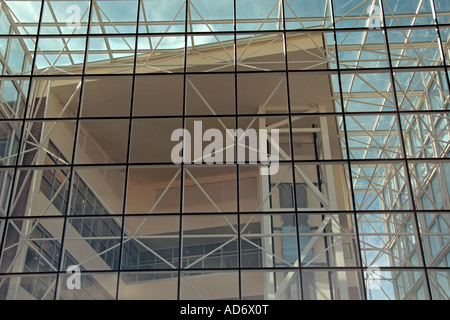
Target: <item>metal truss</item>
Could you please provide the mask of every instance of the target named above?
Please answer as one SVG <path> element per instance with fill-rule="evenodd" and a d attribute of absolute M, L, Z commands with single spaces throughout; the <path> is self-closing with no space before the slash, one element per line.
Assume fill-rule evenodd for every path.
<path fill-rule="evenodd" d="M 425 261 L 431 266 L 440 266 L 450 251 L 448 231 L 434 232 L 422 214 L 398 213 L 398 210 L 441 210 L 449 207 L 449 193 L 444 174 L 444 162 L 449 152 L 448 82 L 438 69 L 444 59 L 442 50 L 443 44 L 436 33 L 428 42 L 414 41 L 414 30 L 401 28 L 397 31 L 404 41 L 389 43 L 372 43 L 369 36 L 377 30 L 339 31 L 337 44 L 328 40 L 326 29 L 341 22 L 352 23 L 354 27 L 367 20 L 366 9 L 378 1 L 364 1 L 344 15 L 332 19 L 330 2 L 325 5 L 324 16 L 320 18 L 301 18 L 290 1 L 275 1 L 265 17 L 256 21 L 243 19 L 242 24 L 258 23 L 259 27 L 255 32 L 235 40 L 214 31 L 217 24 L 234 24 L 233 18 L 213 21 L 205 17 L 195 0 L 183 2 L 170 21 L 147 21 L 145 1 L 140 1 L 142 16 L 140 26 L 149 34 L 152 26 L 164 26 L 166 33 L 176 26 L 185 25 L 183 14 L 187 4 L 187 32 L 193 32 L 203 26 L 209 39 L 193 33 L 188 35 L 186 49 L 183 38 L 182 48 L 167 47 L 164 41 L 171 38 L 170 32 L 150 38 L 140 51 L 121 30 L 137 24 L 112 21 L 97 0 L 92 0 L 91 14 L 87 8 L 82 14 L 83 22 L 89 14 L 95 17 L 100 30 L 113 29 L 115 39 L 121 42 L 120 48 L 113 48 L 111 35 L 104 38 L 105 48 L 94 53 L 109 57 L 98 63 L 99 67 L 115 66 L 117 74 L 134 67 L 134 50 L 137 50 L 137 67 L 147 72 L 179 72 L 184 64 L 194 69 L 200 66 L 202 72 L 219 72 L 227 69 L 269 71 L 284 69 L 285 59 L 264 61 L 267 52 L 280 51 L 284 54 L 283 41 L 286 41 L 288 62 L 299 70 L 327 69 L 338 62 L 345 80 L 341 94 L 335 90 L 333 98 L 335 110 L 347 120 L 337 123 L 342 150 L 349 155 L 350 167 L 343 175 L 352 179 L 348 194 L 353 189 L 358 220 L 350 227 L 343 227 L 338 214 L 328 214 L 311 234 L 311 238 L 295 263 L 286 261 L 279 252 L 271 250 L 274 237 L 291 237 L 297 234 L 275 234 L 270 231 L 270 221 L 262 218 L 261 245 L 256 244 L 243 233 L 249 224 L 238 228 L 223 214 L 224 224 L 229 227 L 229 233 L 222 235 L 226 240 L 215 248 L 184 267 L 186 271 L 233 241 L 244 241 L 261 251 L 265 267 L 273 267 L 276 261 L 293 268 L 310 266 L 331 252 L 336 265 L 345 266 L 342 244 L 346 237 L 360 244 L 360 257 L 364 268 L 376 266 L 407 267 L 422 266 L 420 243 L 426 248 L 430 246 L 430 237 L 438 236 L 441 243 L 439 252 L 432 254 L 425 249 Z M 32 24 L 22 23 L 4 0 L 0 2 L 2 11 L 11 23 L 14 34 L 23 36 L 16 38 L 31 65 L 35 49 L 46 65 L 42 68 L 31 67 L 36 75 L 75 75 L 80 73 L 77 55 L 91 53 L 69 49 L 72 42 L 80 36 L 75 33 L 63 35 L 60 50 L 50 50 L 37 43 L 28 30 Z M 253 217 L 271 213 L 270 200 L 279 184 L 291 179 L 290 170 L 303 181 L 317 202 L 317 207 L 307 210 L 324 212 L 341 210 L 337 206 L 335 173 L 330 165 L 317 165 L 325 184 L 321 190 L 298 163 L 287 167 L 270 183 L 262 179 L 259 187 L 262 199 Z M 19 157 L 18 163 L 28 166 L 38 165 L 47 154 L 58 157 L 49 150 L 48 145 L 56 123 L 46 123 L 46 135 L 34 136 L 32 121 L 26 121 L 23 128 L 18 124 L 11 124 L 12 136 L 23 136 L 24 146 L 16 150 L 11 149 L 0 162 L 9 163 Z M 12 272 L 17 260 L 24 259 L 27 250 L 33 250 L 48 264 L 52 271 L 58 271 L 36 247 L 32 233 L 39 224 L 39 219 L 27 221 L 21 228 L 13 223 L 8 224 L 20 234 L 20 241 L 9 247 L 3 248 L 3 252 L 18 247 L 6 273 Z M 419 289 L 411 274 L 396 270 L 389 273 L 380 270 L 375 286 L 388 298 L 393 298 L 381 283 L 385 281 L 395 285 L 395 295 L 407 297 Z M 139 232 L 149 217 L 145 217 L 134 233 L 126 230 L 124 240 L 80 262 L 80 266 L 130 241 L 136 242 L 167 265 L 168 269 L 177 270 L 176 266 L 145 244 L 144 240 L 152 238 L 178 238 L 172 235 L 143 235 Z M 224 213 L 188 167 L 176 172 L 147 213 L 152 214 L 179 177 L 189 178 L 218 213 Z M 27 117 L 33 118 L 48 102 L 52 78 L 31 90 Z M 288 133 L 300 129 L 305 133 L 318 133 L 322 159 L 330 159 L 330 133 L 324 121 L 319 128 L 289 128 Z M 402 18 L 409 18 L 413 27 L 420 17 L 437 15 L 423 12 L 425 1 L 419 1 L 415 14 L 397 15 L 385 4 L 384 16 L 400 26 Z M 25 172 L 22 186 L 16 183 L 9 212 L 14 211 L 27 183 L 38 185 L 37 176 L 30 170 Z M 19 105 L 13 106 L 1 96 L 0 109 L 6 119 L 25 117 Z M 288 272 L 277 289 L 266 293 L 268 298 L 279 298 L 293 281 L 296 273 Z M 31 212 L 31 204 L 23 216 L 45 216 L 53 200 L 69 185 L 67 176 L 42 212 Z M 391 69 L 383 86 L 373 82 L 368 75 L 381 73 L 372 69 L 381 66 Z M 259 107 L 258 116 L 270 113 L 270 100 L 284 83 L 282 78 L 267 96 L 266 102 Z M 9 56 L 0 56 L 0 60 L 9 74 L 19 76 L 31 74 L 26 62 L 20 72 L 15 72 L 8 64 Z M 296 23 L 302 30 L 301 42 L 295 35 L 272 32 L 283 30 L 283 25 Z M 51 1 L 46 1 L 46 7 L 55 21 L 47 25 L 56 28 L 58 34 L 63 34 L 64 24 L 58 21 Z M 186 85 L 194 91 L 214 117 L 218 114 L 192 81 L 188 80 Z M 81 88 L 81 80 L 57 117 L 62 119 Z M 434 212 L 433 220 L 449 227 L 448 214 Z M 448 299 L 437 278 L 429 276 L 431 287 Z M 320 252 L 312 248 L 326 236 L 333 240 Z M 24 83 L 12 78 L 21 98 L 26 96 Z M 310 60 L 288 60 L 293 51 L 304 53 Z M 282 160 L 291 161 L 290 152 L 277 145 Z M 307 29 L 310 23 L 323 29 L 320 37 Z M 188 276 L 182 276 L 200 297 L 205 298 Z M 286 121 L 270 125 L 270 129 L 286 129 Z M 322 106 L 313 106 L 306 112 L 315 114 L 323 111 Z M 437 199 L 432 188 L 433 183 L 439 185 L 441 198 Z M 310 251 L 314 251 L 314 258 L 306 263 L 302 263 Z M 267 24 L 278 25 L 269 33 L 264 33 Z M 396 111 L 396 105 L 401 113 L 383 115 L 384 111 Z M 345 286 L 345 276 L 337 278 L 340 286 Z M 406 168 L 402 159 L 414 158 Z M 180 64 L 175 62 L 186 55 L 187 61 Z M 273 283 L 273 275 L 268 274 L 265 281 Z M 292 124 L 303 116 L 291 116 Z M 259 120 L 258 127 L 268 127 L 263 121 Z M 25 154 L 33 154 L 32 159 L 24 160 Z M 59 236 L 45 241 L 62 241 Z M 366 279 L 367 289 L 375 284 Z M 404 70 L 391 70 L 397 67 L 412 67 Z M 391 55 L 391 65 L 381 65 L 387 61 Z M 356 32 L 361 42 L 354 42 Z M 236 59 L 233 52 L 235 43 L 237 48 Z M 225 124 L 219 119 L 219 125 L 225 129 Z M 357 238 L 355 228 L 362 230 Z M 406 111 L 427 111 L 420 114 Z M 62 164 L 68 164 L 64 159 L 58 158 Z M 389 158 L 392 162 L 376 161 Z M 257 122 L 256 116 L 248 128 Z M 299 213 L 304 208 L 295 208 Z M 414 226 L 420 229 L 420 236 Z"/>

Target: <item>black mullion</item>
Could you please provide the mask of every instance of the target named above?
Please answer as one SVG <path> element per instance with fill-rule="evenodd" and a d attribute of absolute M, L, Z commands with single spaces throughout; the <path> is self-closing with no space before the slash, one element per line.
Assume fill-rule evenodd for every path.
<path fill-rule="evenodd" d="M 359 267 L 360 273 L 358 277 L 361 282 L 360 288 L 362 289 L 362 299 L 367 301 L 367 295 L 366 288 L 364 280 L 364 272 L 362 260 L 361 251 L 360 238 L 358 228 L 357 209 L 354 190 L 352 181 L 351 162 L 350 157 L 349 144 L 346 121 L 346 113 L 344 104 L 343 89 L 342 87 L 341 70 L 339 58 L 339 51 L 337 37 L 337 32 L 336 25 L 334 11 L 333 1 L 330 0 L 330 8 L 333 26 L 334 45 L 335 47 L 336 61 L 338 77 L 339 94 L 341 103 L 341 109 L 340 113 L 342 117 L 344 133 L 346 148 L 348 179 L 349 179 L 351 202 L 352 202 L 353 210 L 351 210 L 353 213 L 354 225 L 359 258 Z M 364 29 L 366 31 L 368 30 Z"/>
<path fill-rule="evenodd" d="M 75 165 L 74 165 L 76 157 L 78 141 L 78 137 L 80 130 L 80 124 L 81 112 L 83 101 L 83 94 L 85 86 L 86 71 L 86 67 L 88 54 L 89 36 L 86 34 L 85 53 L 83 60 L 83 66 L 81 78 L 80 97 L 78 105 L 77 115 L 75 119 L 76 121 L 76 125 L 74 137 L 74 144 L 72 150 L 72 157 L 70 165 L 70 174 L 68 182 L 67 201 L 66 212 L 63 214 L 64 218 L 63 228 L 62 230 L 60 254 L 57 273 L 56 275 L 54 300 L 58 299 L 59 288 L 58 288 L 62 270 L 63 257 L 65 248 L 65 235 L 71 207 L 72 192 L 74 191 L 73 181 L 75 173 Z M 88 23 L 87 28 L 87 34 L 90 28 L 92 17 L 93 0 L 90 0 L 89 11 Z"/>
<path fill-rule="evenodd" d="M 410 110 L 388 111 L 379 112 L 375 111 L 369 111 L 365 112 L 361 111 L 344 112 L 348 116 L 355 116 L 386 115 L 408 114 L 415 115 L 419 113 L 424 114 L 436 114 L 450 113 L 450 110 L 439 109 L 441 110 Z M 327 116 L 339 116 L 343 114 L 340 112 L 318 112 L 310 113 L 292 112 L 291 116 L 304 116 L 308 117 Z M 261 117 L 264 118 L 288 117 L 288 113 L 273 113 L 262 116 L 256 113 L 248 114 L 247 113 L 237 115 L 241 118 Z M 76 120 L 76 118 L 61 118 L 50 117 L 46 118 L 27 118 L 27 120 L 35 122 L 45 122 L 66 121 L 68 122 Z M 140 119 L 145 120 L 150 119 L 181 119 L 183 116 L 175 115 L 163 115 L 161 116 L 133 116 L 133 119 Z M 88 117 L 82 117 L 83 120 L 102 120 L 106 119 L 119 120 L 129 120 L 128 116 L 107 117 L 95 116 Z M 203 114 L 205 115 L 186 115 L 185 119 L 211 118 L 215 118 L 218 116 L 216 115 Z M 1 118 L 0 122 L 11 123 L 21 121 L 18 119 L 9 119 Z M 234 118 L 236 114 L 224 114 L 219 117 L 226 118 Z M 112 165 L 109 163 L 103 163 L 100 165 Z M 276 74 L 280 74 L 279 70 Z M 368 159 L 360 159 L 364 161 Z M 2 167 L 8 167 L 7 165 Z"/>
<path fill-rule="evenodd" d="M 422 267 L 423 272 L 429 299 L 432 300 L 432 293 L 430 283 L 428 276 L 427 264 L 425 260 L 423 244 L 420 230 L 419 226 L 419 222 L 416 210 L 414 192 L 411 182 L 410 170 L 408 165 L 407 154 L 405 143 L 403 136 L 403 131 L 401 125 L 401 117 L 399 111 L 398 99 L 397 94 L 397 90 L 395 86 L 395 81 L 394 72 L 392 68 L 393 64 L 390 50 L 389 41 L 387 32 L 388 28 L 386 22 L 384 10 L 384 6 L 381 6 L 381 10 L 383 22 L 383 26 L 382 26 L 386 44 L 388 55 L 388 59 L 390 70 L 390 78 L 395 102 L 396 112 L 396 116 L 398 124 L 399 137 L 403 155 L 403 162 L 402 160 L 407 181 L 405 181 L 407 190 L 410 194 L 410 200 L 411 204 L 413 220 L 415 224 L 415 231 L 417 235 L 421 257 Z"/>
<path fill-rule="evenodd" d="M 330 164 L 347 164 L 347 159 L 342 159 L 316 160 L 312 159 L 310 160 L 294 160 L 294 163 L 314 165 L 319 164 L 325 165 Z M 108 163 L 96 165 L 90 164 L 76 164 L 77 168 L 117 168 L 126 166 L 126 162 L 122 163 Z M 350 160 L 354 163 L 358 163 L 375 164 L 384 163 L 388 164 L 392 163 L 394 159 L 387 158 L 378 159 L 373 158 L 369 159 L 358 159 Z M 22 169 L 53 169 L 57 170 L 70 169 L 71 165 L 62 165 L 48 166 L 50 165 L 43 165 L 29 166 L 29 165 L 19 167 Z M 410 162 L 422 162 L 443 163 L 448 162 L 448 158 L 411 158 L 413 157 L 407 159 Z M 133 163 L 133 166 L 141 167 L 145 167 L 149 166 L 154 167 L 172 165 L 172 162 L 154 162 L 146 163 Z M 280 160 L 278 164 L 289 164 L 293 162 L 290 160 Z M 14 169 L 14 166 L 3 166 L 2 169 Z M 395 159 L 394 162 L 401 162 L 405 159 Z M 397 209 L 400 210 L 405 211 L 405 209 Z M 416 210 L 420 212 L 420 209 Z"/>
<path fill-rule="evenodd" d="M 4 221 L 3 232 L 0 243 L 0 257 L 3 258 L 3 249 L 5 242 L 7 231 L 9 219 L 11 214 L 10 210 L 13 203 L 13 199 L 15 194 L 16 180 L 18 180 L 19 163 L 21 156 L 21 146 L 23 142 L 25 133 L 26 115 L 28 108 L 29 104 L 34 102 L 30 100 L 30 96 L 33 77 L 37 54 L 40 28 L 40 24 L 42 20 L 44 8 L 44 1 L 42 1 L 40 9 L 38 27 L 37 32 L 34 38 L 36 39 L 36 44 L 34 50 L 34 54 L 32 60 L 30 75 L 28 78 L 30 82 L 28 87 L 28 91 L 26 101 L 24 108 L 24 113 L 22 121 L 22 126 L 20 130 L 20 134 L 17 151 L 17 156 L 15 160 L 14 171 L 11 182 L 11 186 L 10 197 L 8 201 L 8 206 L 6 211 L 6 215 L 3 221 Z M 10 41 L 8 41 L 8 48 L 10 45 Z M 13 140 L 14 142 L 15 135 L 14 133 Z M 9 55 L 10 47 L 7 54 Z"/>
<path fill-rule="evenodd" d="M 356 72 L 361 73 L 378 73 L 389 72 L 390 70 L 401 71 L 408 71 L 412 72 L 432 70 L 439 70 L 446 69 L 442 66 L 420 66 L 416 67 L 402 66 L 393 66 L 392 68 L 386 67 L 375 68 L 375 67 L 355 69 L 341 69 L 340 74 L 352 74 Z M 337 74 L 338 69 L 333 69 L 322 69 L 290 70 L 290 73 L 332 73 Z M 265 74 L 274 73 L 278 74 L 284 70 L 239 70 L 238 74 Z M 47 74 L 38 74 L 33 76 L 33 78 L 47 78 L 51 77 L 56 78 L 67 78 L 80 77 L 82 76 L 79 74 L 49 75 Z M 195 71 L 189 71 L 190 75 L 221 74 L 221 75 L 228 74 L 233 75 L 235 71 L 213 71 L 209 72 Z M 22 75 L 6 74 L 4 75 L 0 75 L 0 78 L 25 79 L 29 79 L 30 75 Z M 146 75 L 150 76 L 167 75 L 169 74 L 165 72 L 150 72 L 146 73 L 139 73 L 140 76 Z M 106 77 L 107 75 L 100 73 L 89 73 L 89 77 Z M 118 73 L 113 75 L 116 77 L 129 77 L 130 73 Z M 170 75 L 183 75 L 183 72 L 171 72 Z M 292 33 L 292 31 L 286 33 Z"/>
<path fill-rule="evenodd" d="M 414 210 L 369 210 L 359 211 L 360 214 L 386 214 L 390 213 L 394 214 L 419 212 L 420 213 L 444 213 L 449 214 L 450 210 L 442 210 L 438 209 L 430 210 L 418 210 L 412 211 Z M 301 211 L 302 214 L 316 215 L 329 214 L 349 214 L 353 213 L 353 210 L 334 210 L 330 211 Z M 85 218 L 97 218 L 99 217 L 118 218 L 122 217 L 122 214 L 111 214 L 105 215 L 91 214 L 87 214 L 82 216 Z M 176 212 L 172 212 L 168 213 L 153 213 L 152 216 L 166 217 L 167 216 L 177 216 L 180 214 Z M 31 216 L 27 217 L 11 217 L 11 219 L 18 220 L 18 219 L 22 220 L 35 219 L 39 216 Z M 251 215 L 249 216 L 255 215 L 255 211 L 241 211 L 240 214 L 242 216 Z M 201 212 L 202 215 L 213 215 L 220 216 L 224 214 L 217 212 Z M 133 218 L 143 217 L 143 214 L 139 213 L 130 213 L 125 216 L 130 217 L 135 217 Z M 271 213 L 276 214 L 284 214 L 287 212 L 282 210 L 278 210 L 276 211 L 271 211 Z M 46 215 L 45 218 L 61 218 L 61 215 Z M 197 216 L 200 214 L 193 212 L 189 213 L 184 213 L 185 216 Z M 5 218 L 0 218 L 0 220 L 5 220 Z"/>
<path fill-rule="evenodd" d="M 289 69 L 289 65 L 287 40 L 287 36 L 290 32 L 286 32 L 285 1 L 283 0 L 281 2 L 282 10 L 283 36 L 284 40 L 283 42 L 285 69 L 286 91 L 288 108 L 289 130 L 290 149 L 291 157 L 290 161 L 293 186 L 292 188 L 293 192 L 294 214 L 295 219 L 296 239 L 297 252 L 298 258 L 297 257 L 298 265 L 297 269 L 299 273 L 300 291 L 300 300 L 304 299 L 302 267 L 300 244 L 298 210 L 297 197 L 296 180 L 295 173 L 294 148 L 294 144 L 292 128 L 292 113 L 290 95 Z"/>
<path fill-rule="evenodd" d="M 360 271 L 360 267 L 349 266 L 343 267 L 327 267 L 315 266 L 313 267 L 304 267 L 303 269 L 306 271 Z M 242 268 L 242 271 L 299 271 L 295 268 L 291 267 L 259 267 L 257 268 L 251 267 Z M 0 276 L 12 276 L 35 275 L 39 276 L 48 275 L 55 275 L 54 271 L 44 271 L 38 272 L 32 271 L 34 272 L 22 272 L 0 273 Z M 423 271 L 423 267 L 413 266 L 409 266 L 407 267 L 379 267 L 380 271 L 395 271 L 399 272 L 404 271 Z M 201 272 L 202 271 L 236 271 L 235 267 L 228 267 L 226 268 L 189 268 L 189 271 Z M 169 269 L 161 268 L 157 269 L 151 268 L 140 269 L 143 273 L 148 272 L 154 272 L 154 271 L 167 273 L 174 272 L 173 269 Z M 88 272 L 91 274 L 100 274 L 111 273 L 111 270 L 93 270 Z M 446 271 L 450 271 L 450 267 L 433 267 L 433 270 Z M 131 269 L 124 269 L 123 271 L 134 272 L 137 270 Z"/>
<path fill-rule="evenodd" d="M 412 29 L 425 29 L 431 27 L 435 27 L 435 25 L 425 24 L 423 25 L 411 25 L 413 26 L 402 25 L 390 26 L 389 29 L 403 29 L 407 30 Z M 313 29 L 303 29 L 295 30 L 291 29 L 287 31 L 289 32 L 293 31 L 299 33 L 322 32 L 329 32 L 332 30 L 329 28 L 315 28 Z M 84 36 L 79 34 L 63 33 L 59 33 L 57 34 L 43 34 L 41 35 L 50 38 L 67 37 L 82 37 Z M 338 31 L 348 32 L 353 31 L 367 31 L 367 28 L 363 27 L 343 27 L 339 28 L 334 28 Z M 8 38 L 12 36 L 19 38 L 23 38 L 32 37 L 36 35 L 18 34 L 1 34 L 0 38 Z M 161 32 L 141 32 L 140 35 L 143 36 L 164 36 L 168 33 Z M 213 34 L 224 35 L 234 33 L 231 31 L 214 31 Z M 257 31 L 257 33 L 279 33 L 279 30 L 271 30 L 267 30 Z M 236 33 L 243 34 L 254 34 L 255 31 L 240 30 Z M 121 36 L 128 37 L 134 37 L 136 34 L 127 32 L 128 33 L 120 33 Z M 184 36 L 184 32 L 170 32 L 171 35 L 178 36 Z M 197 31 L 196 34 L 202 34 L 207 35 L 212 33 L 207 31 Z M 446 27 L 450 27 L 450 23 L 441 23 L 440 26 Z M 102 35 L 117 35 L 117 33 L 106 32 Z M 86 33 L 90 33 L 89 29 Z M 266 21 L 269 23 L 271 21 Z"/>
<path fill-rule="evenodd" d="M 313 215 L 332 214 L 351 214 L 353 211 L 337 210 L 331 211 L 302 211 L 301 213 Z M 410 210 L 400 210 L 396 211 L 388 210 L 380 210 L 378 211 L 361 211 L 361 213 L 368 214 L 395 213 L 393 214 L 405 213 L 409 213 L 414 211 Z M 100 215 L 96 214 L 87 214 L 82 217 L 89 218 L 107 217 L 114 218 L 120 218 L 123 214 Z M 417 210 L 418 212 L 425 213 L 450 213 L 450 210 Z M 180 214 L 176 212 L 171 212 L 169 213 L 153 213 L 152 216 L 176 216 Z M 214 215 L 221 216 L 222 213 L 214 212 L 202 212 L 201 215 L 208 216 Z M 256 213 L 253 211 L 241 211 L 241 216 L 253 215 Z M 125 216 L 128 217 L 141 217 L 144 215 L 140 213 L 130 213 Z M 271 213 L 278 214 L 284 214 L 287 212 L 284 210 L 278 210 L 276 211 L 271 211 Z M 185 213 L 184 216 L 197 216 L 200 214 L 193 212 L 189 213 Z M 34 219 L 38 216 L 31 216 L 29 217 L 20 217 L 21 220 Z M 46 215 L 45 218 L 61 218 L 61 216 L 55 215 Z M 11 217 L 16 220 L 19 218 Z M 233 215 L 233 212 L 229 213 Z M 0 218 L 1 220 L 6 218 Z"/>
<path fill-rule="evenodd" d="M 119 300 L 120 280 L 121 271 L 122 267 L 122 261 L 123 257 L 125 228 L 125 221 L 127 201 L 127 194 L 129 179 L 130 155 L 133 118 L 135 91 L 136 74 L 137 50 L 139 38 L 139 28 L 140 16 L 141 0 L 137 0 L 138 9 L 137 10 L 136 25 L 135 44 L 134 52 L 133 71 L 133 77 L 132 82 L 130 107 L 128 135 L 127 148 L 127 152 L 125 170 L 125 176 L 124 191 L 122 214 L 121 216 L 122 220 L 121 233 L 119 251 L 117 277 L 116 296 L 116 300 Z"/>
<path fill-rule="evenodd" d="M 236 159 L 239 159 L 238 154 L 238 140 L 236 136 L 235 150 L 236 160 L 236 179 L 237 210 L 237 230 L 238 236 L 237 241 L 237 250 L 238 258 L 237 256 L 238 280 L 238 300 L 242 300 L 242 281 L 241 258 L 241 233 L 240 204 L 240 165 Z M 234 65 L 234 83 L 235 121 L 235 125 L 236 131 L 239 127 L 238 106 L 238 85 L 237 62 L 237 23 L 236 2 L 237 0 L 233 0 L 233 13 L 234 45 L 233 51 Z"/>
<path fill-rule="evenodd" d="M 181 153 L 182 159 L 180 166 L 181 173 L 180 178 L 180 205 L 179 210 L 179 238 L 178 242 L 179 246 L 178 251 L 178 265 L 177 272 L 178 276 L 177 291 L 177 300 L 181 300 L 181 294 L 182 284 L 181 280 L 182 272 L 182 260 L 183 234 L 182 230 L 183 230 L 184 188 L 184 173 L 185 169 L 184 156 L 184 146 Z M 190 0 L 185 0 L 185 29 L 184 36 L 185 40 L 184 47 L 183 76 L 183 100 L 182 125 L 183 133 L 186 126 L 185 124 L 186 118 L 186 106 L 187 84 L 187 70 L 188 30 L 188 9 L 190 5 Z M 185 142 L 184 135 L 183 137 L 183 145 Z"/>

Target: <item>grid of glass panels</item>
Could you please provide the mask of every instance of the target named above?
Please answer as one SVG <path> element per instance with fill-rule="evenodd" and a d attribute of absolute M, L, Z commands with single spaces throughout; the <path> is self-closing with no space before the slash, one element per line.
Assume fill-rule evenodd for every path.
<path fill-rule="evenodd" d="M 447 300 L 450 296 L 450 139 L 449 116 L 450 2 L 443 0 L 349 0 L 219 0 L 79 0 L 4 0 L 0 4 L 0 299 L 264 299 L 271 300 L 422 299 Z M 211 139 L 202 134 L 211 128 L 226 138 L 228 130 L 268 130 L 269 137 L 257 146 L 280 152 L 277 173 L 265 176 L 266 164 L 248 161 L 255 151 L 236 142 L 224 149 L 222 144 L 211 152 Z M 183 150 L 198 161 L 173 163 L 172 152 L 177 143 L 171 136 L 179 128 L 192 134 L 191 147 Z M 81 269 L 81 289 L 71 289 L 70 265 Z M 231 161 L 219 161 L 231 150 Z M 201 124 L 200 138 L 193 135 Z M 279 140 L 269 139 L 278 130 Z M 194 151 L 197 142 L 204 153 Z M 247 161 L 238 161 L 243 153 Z"/>

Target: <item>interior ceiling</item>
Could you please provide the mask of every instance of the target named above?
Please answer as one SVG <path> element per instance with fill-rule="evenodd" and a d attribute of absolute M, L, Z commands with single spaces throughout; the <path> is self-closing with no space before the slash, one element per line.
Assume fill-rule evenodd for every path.
<path fill-rule="evenodd" d="M 256 114 L 262 105 L 266 105 L 265 113 L 270 113 L 271 107 L 281 113 L 287 113 L 287 80 L 282 72 L 250 73 L 238 74 L 236 87 L 234 74 L 188 74 L 186 88 L 186 116 L 205 115 L 230 115 L 236 112 L 235 102 L 239 103 L 237 109 L 239 114 Z M 133 115 L 138 116 L 181 116 L 183 104 L 183 75 L 139 75 L 136 77 Z M 130 111 L 132 84 L 132 76 L 120 76 L 86 77 L 81 112 L 82 117 L 129 117 Z M 157 162 L 170 162 L 171 151 L 176 142 L 169 143 L 172 131 L 183 126 L 180 119 L 173 119 L 165 121 L 139 119 L 133 121 L 132 149 L 139 151 L 139 159 L 151 159 Z M 295 112 L 295 107 L 310 107 L 314 104 L 320 105 L 329 110 L 333 108 L 331 95 L 329 73 L 289 73 L 291 110 Z M 117 130 L 128 125 L 128 120 L 105 121 L 85 122 L 84 129 L 109 156 L 117 158 L 117 141 L 125 140 L 123 133 L 128 130 Z M 272 54 L 266 49 L 268 55 L 255 55 L 245 60 L 246 65 L 262 66 L 276 70 L 284 69 L 284 59 L 282 55 Z M 52 87 L 52 92 L 63 101 L 67 101 L 75 90 L 76 85 L 72 83 L 63 84 Z M 325 54 L 317 48 L 311 48 L 306 51 L 288 51 L 298 61 L 310 61 L 312 67 L 316 66 L 318 61 L 311 61 L 311 52 L 318 56 Z M 203 120 L 203 132 L 209 128 L 225 129 L 217 119 L 197 118 Z M 220 118 L 228 129 L 235 128 L 235 118 Z M 78 104 L 75 98 L 68 110 L 74 117 L 77 113 Z M 191 131 L 194 119 L 188 119 L 185 127 Z M 155 156 L 155 150 L 164 157 Z M 237 100 L 233 94 L 237 87 Z M 162 175 L 161 180 L 166 179 Z M 246 121 L 242 121 L 243 126 Z"/>

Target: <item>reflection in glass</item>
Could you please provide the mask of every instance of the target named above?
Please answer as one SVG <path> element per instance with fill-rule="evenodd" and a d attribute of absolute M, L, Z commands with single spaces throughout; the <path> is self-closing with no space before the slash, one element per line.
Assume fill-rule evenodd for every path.
<path fill-rule="evenodd" d="M 56 299 L 59 300 L 114 300 L 116 297 L 118 274 L 115 272 L 107 272 L 95 273 L 81 272 L 80 277 L 80 289 L 69 289 L 66 284 L 72 280 L 68 278 L 73 274 L 69 273 L 62 273 L 59 275 L 58 288 Z"/>
<path fill-rule="evenodd" d="M 161 269 L 176 270 L 179 265 L 179 220 L 178 216 L 153 216 L 144 218 L 136 217 L 127 217 L 125 221 L 125 233 L 123 241 L 122 256 L 122 268 L 128 270 L 136 270 Z"/>
<path fill-rule="evenodd" d="M 429 299 L 429 294 L 425 283 L 424 272 L 420 270 L 403 270 L 399 269 L 391 270 L 386 270 L 372 269 L 364 272 L 364 278 L 366 289 L 366 295 L 368 300 L 420 300 Z"/>
<path fill-rule="evenodd" d="M 378 267 L 404 267 L 421 266 L 422 264 L 419 241 L 416 234 L 416 225 L 414 215 L 409 213 L 387 214 L 358 214 L 360 245 L 363 266 Z"/>
<path fill-rule="evenodd" d="M 185 300 L 217 300 L 221 299 L 228 300 L 236 300 L 239 296 L 238 273 L 234 271 L 190 271 L 181 273 L 181 280 L 180 299 Z M 220 291 L 216 289 L 220 287 Z M 211 288 L 216 288 L 212 290 Z"/>
<path fill-rule="evenodd" d="M 121 272 L 120 277 L 119 293 L 118 298 L 120 300 L 177 300 L 178 276 L 177 272 L 160 272 Z"/>
<path fill-rule="evenodd" d="M 241 272 L 241 292 L 243 300 L 301 300 L 300 274 L 298 270 L 267 271 L 259 270 L 245 270 Z"/>
<path fill-rule="evenodd" d="M 100 217 L 92 218 L 69 218 L 66 225 L 64 238 L 63 267 L 65 271 L 69 266 L 74 265 L 73 260 L 77 261 L 76 265 L 85 270 L 117 270 L 119 266 L 120 244 L 122 228 L 121 227 L 121 220 L 116 218 Z"/>
<path fill-rule="evenodd" d="M 362 287 L 360 272 L 351 270 L 304 270 L 302 273 L 302 285 L 304 297 L 303 300 L 360 300 L 364 299 L 364 295 Z"/>

